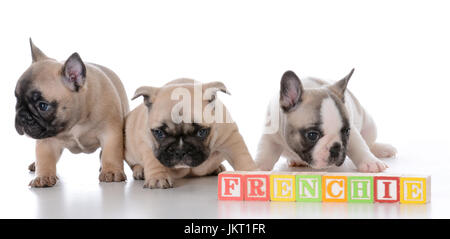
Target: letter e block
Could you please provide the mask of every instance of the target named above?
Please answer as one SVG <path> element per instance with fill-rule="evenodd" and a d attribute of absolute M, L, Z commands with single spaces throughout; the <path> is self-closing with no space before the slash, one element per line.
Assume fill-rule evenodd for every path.
<path fill-rule="evenodd" d="M 400 203 L 426 203 L 430 201 L 431 197 L 431 176 L 402 176 L 400 179 Z"/>
<path fill-rule="evenodd" d="M 245 189 L 245 194 L 244 196 L 245 200 L 262 201 L 269 201 L 270 199 L 270 176 L 268 173 L 252 172 L 248 172 L 250 173 L 244 175 Z"/>
<path fill-rule="evenodd" d="M 374 200 L 375 202 L 384 203 L 394 203 L 399 202 L 400 198 L 400 177 L 390 176 L 375 176 L 374 179 L 374 196 L 375 196 Z"/>
<path fill-rule="evenodd" d="M 221 200 L 244 200 L 244 181 L 242 172 L 223 172 L 219 174 L 218 179 L 218 199 Z"/>
<path fill-rule="evenodd" d="M 270 176 L 270 191 L 271 197 L 270 197 L 272 201 L 295 201 L 295 185 L 296 187 L 295 179 L 295 175 L 291 174 L 284 175 L 274 174 Z"/>

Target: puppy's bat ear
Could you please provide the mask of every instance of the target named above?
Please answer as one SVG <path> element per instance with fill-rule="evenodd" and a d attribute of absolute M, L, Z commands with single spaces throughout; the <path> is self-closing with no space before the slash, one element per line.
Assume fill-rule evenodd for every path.
<path fill-rule="evenodd" d="M 77 92 L 78 92 L 80 88 L 84 85 L 86 78 L 86 68 L 81 58 L 78 53 L 75 52 L 67 59 L 63 67 L 62 72 L 62 80 L 65 86 L 71 90 Z"/>
<path fill-rule="evenodd" d="M 286 71 L 283 75 L 280 84 L 280 105 L 285 112 L 288 112 L 295 108 L 301 101 L 302 96 L 303 92 L 303 87 L 301 82 L 297 75 L 292 71 Z"/>
<path fill-rule="evenodd" d="M 354 71 L 354 67 L 349 74 L 342 79 L 335 83 L 329 87 L 334 93 L 336 93 L 339 98 L 343 101 L 344 101 L 345 97 L 345 92 L 347 88 L 348 83 Z"/>
<path fill-rule="evenodd" d="M 216 97 L 217 91 L 220 91 L 229 95 L 231 95 L 231 93 L 229 92 L 224 84 L 224 83 L 217 81 L 213 81 L 215 82 L 211 82 L 203 84 L 202 83 L 203 99 L 210 101 L 213 101 Z"/>
<path fill-rule="evenodd" d="M 150 108 L 160 88 L 147 86 L 143 86 L 141 87 L 140 87 L 136 90 L 134 96 L 132 97 L 132 101 L 133 100 L 141 96 L 145 97 L 144 98 L 144 104 L 149 108 Z"/>
<path fill-rule="evenodd" d="M 32 59 L 32 63 L 45 59 L 49 59 L 39 48 L 34 45 L 31 38 L 29 38 L 29 40 L 31 51 Z"/>

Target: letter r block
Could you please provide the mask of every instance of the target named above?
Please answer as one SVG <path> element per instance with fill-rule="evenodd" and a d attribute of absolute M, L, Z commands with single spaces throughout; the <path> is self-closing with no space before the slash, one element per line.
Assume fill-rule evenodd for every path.
<path fill-rule="evenodd" d="M 431 176 L 401 176 L 400 181 L 400 203 L 426 203 L 430 201 L 431 197 Z"/>
<path fill-rule="evenodd" d="M 245 185 L 243 174 L 242 172 L 235 171 L 237 172 L 223 172 L 219 174 L 218 179 L 218 199 L 221 200 L 244 200 L 244 183 Z"/>
<path fill-rule="evenodd" d="M 254 201 L 269 201 L 270 199 L 270 176 L 268 173 L 260 172 L 250 172 L 244 175 L 245 188 L 244 191 L 245 191 L 244 198 L 245 200 Z"/>
<path fill-rule="evenodd" d="M 394 203 L 399 202 L 400 198 L 400 177 L 396 176 L 375 176 L 374 179 L 374 200 L 375 202 L 384 203 Z"/>

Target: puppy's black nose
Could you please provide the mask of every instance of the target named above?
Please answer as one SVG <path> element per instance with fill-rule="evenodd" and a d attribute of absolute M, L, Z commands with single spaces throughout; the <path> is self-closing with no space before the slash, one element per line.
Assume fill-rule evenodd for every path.
<path fill-rule="evenodd" d="M 338 157 L 341 149 L 341 145 L 338 143 L 334 143 L 332 147 L 330 149 L 330 156 L 333 157 Z"/>
<path fill-rule="evenodd" d="M 178 149 L 174 151 L 174 156 L 177 158 L 182 158 L 186 153 L 184 150 Z"/>

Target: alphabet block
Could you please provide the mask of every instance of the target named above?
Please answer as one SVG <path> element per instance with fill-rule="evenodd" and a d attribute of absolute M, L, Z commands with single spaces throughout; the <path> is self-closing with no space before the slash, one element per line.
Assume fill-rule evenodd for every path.
<path fill-rule="evenodd" d="M 375 176 L 374 179 L 374 200 L 375 202 L 386 203 L 394 203 L 399 202 L 400 198 L 400 177 L 398 176 Z"/>
<path fill-rule="evenodd" d="M 301 202 L 318 202 L 322 201 L 322 176 L 325 173 L 304 172 L 306 173 L 300 173 L 296 174 L 296 201 Z"/>
<path fill-rule="evenodd" d="M 373 176 L 366 174 L 368 176 L 348 176 L 347 178 L 348 186 L 347 184 L 348 192 L 348 202 L 358 202 L 373 203 L 374 199 L 374 183 Z"/>
<path fill-rule="evenodd" d="M 219 174 L 218 181 L 218 200 L 225 200 L 274 201 L 324 202 L 362 202 L 371 203 L 375 202 L 384 203 L 410 203 L 414 204 L 426 203 L 431 200 L 431 176 L 427 175 L 407 175 L 385 174 L 361 173 L 337 173 L 315 172 L 254 172 L 235 171 L 233 172 L 223 172 Z"/>
<path fill-rule="evenodd" d="M 322 177 L 322 196 L 323 194 L 322 201 L 325 202 L 346 202 L 347 200 L 347 176 L 339 176 L 343 174 L 328 174 L 323 176 Z"/>
<path fill-rule="evenodd" d="M 269 201 L 270 199 L 270 173 L 266 172 L 250 172 L 244 175 L 245 189 L 244 199 L 246 200 L 255 201 Z"/>
<path fill-rule="evenodd" d="M 431 195 L 431 176 L 409 176 L 403 175 L 400 179 L 400 203 L 426 203 L 430 201 Z"/>
<path fill-rule="evenodd" d="M 243 178 L 244 172 L 234 171 L 236 172 L 223 172 L 219 174 L 218 179 L 218 199 L 221 200 L 244 200 L 244 185 L 245 183 Z"/>
<path fill-rule="evenodd" d="M 295 201 L 295 185 L 296 187 L 295 178 L 295 174 L 291 173 L 287 173 L 279 174 L 278 173 L 270 175 L 270 191 L 271 197 L 270 197 L 272 201 Z"/>

